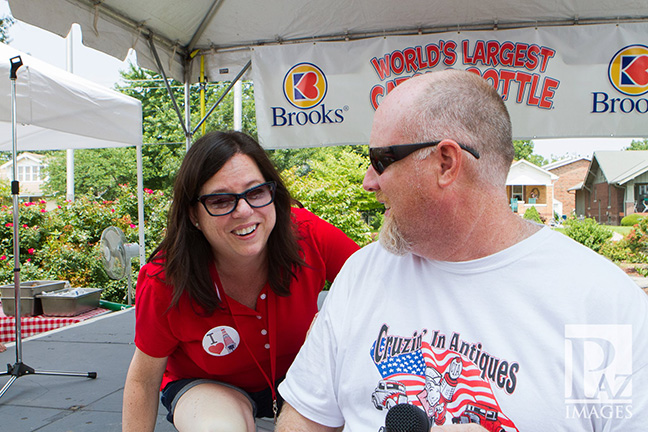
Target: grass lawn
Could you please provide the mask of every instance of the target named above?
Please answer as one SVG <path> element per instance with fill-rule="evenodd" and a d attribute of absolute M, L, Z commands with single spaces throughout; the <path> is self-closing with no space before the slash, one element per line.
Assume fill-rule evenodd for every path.
<path fill-rule="evenodd" d="M 617 232 L 625 236 L 626 235 L 634 228 L 631 226 L 608 226 L 607 228 L 611 229 L 612 231 Z"/>

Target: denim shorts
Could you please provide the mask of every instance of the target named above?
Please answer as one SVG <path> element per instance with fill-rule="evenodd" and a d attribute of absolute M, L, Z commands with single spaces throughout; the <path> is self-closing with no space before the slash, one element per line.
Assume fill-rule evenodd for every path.
<path fill-rule="evenodd" d="M 173 423 L 173 416 L 177 402 L 184 393 L 199 384 L 211 383 L 220 385 L 231 388 L 240 392 L 250 401 L 253 409 L 253 416 L 256 418 L 274 418 L 272 399 L 272 393 L 270 387 L 258 392 L 251 393 L 230 384 L 213 380 L 196 378 L 190 378 L 188 379 L 182 379 L 168 383 L 162 391 L 161 400 L 162 404 L 167 408 L 168 412 L 166 417 L 169 422 Z M 277 391 L 277 401 L 278 409 L 281 409 L 283 400 Z M 284 379 L 277 380 L 277 385 Z"/>

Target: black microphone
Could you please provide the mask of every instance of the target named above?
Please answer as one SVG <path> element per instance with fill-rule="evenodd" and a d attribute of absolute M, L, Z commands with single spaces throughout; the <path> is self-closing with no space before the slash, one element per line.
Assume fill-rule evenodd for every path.
<path fill-rule="evenodd" d="M 430 428 L 429 419 L 426 413 L 421 409 L 416 406 L 405 403 L 393 406 L 387 413 L 385 421 L 385 432 L 429 432 Z"/>

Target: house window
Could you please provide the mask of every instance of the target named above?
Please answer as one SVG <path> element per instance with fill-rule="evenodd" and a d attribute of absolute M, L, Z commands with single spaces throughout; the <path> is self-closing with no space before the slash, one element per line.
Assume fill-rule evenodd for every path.
<path fill-rule="evenodd" d="M 515 198 L 521 201 L 523 200 L 523 186 L 521 185 L 513 185 L 512 188 L 512 198 Z"/>
<path fill-rule="evenodd" d="M 40 166 L 33 165 L 33 166 L 28 165 L 26 166 L 18 166 L 18 181 L 30 182 L 41 181 L 41 171 Z"/>

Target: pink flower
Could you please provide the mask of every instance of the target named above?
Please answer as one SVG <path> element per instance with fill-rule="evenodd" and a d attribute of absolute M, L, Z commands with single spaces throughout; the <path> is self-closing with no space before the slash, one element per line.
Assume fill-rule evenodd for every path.
<path fill-rule="evenodd" d="M 31 262 L 31 258 L 29 258 L 25 261 L 28 263 Z"/>
<path fill-rule="evenodd" d="M 145 192 L 148 194 L 152 194 L 154 191 L 150 189 L 145 188 L 144 191 Z"/>
<path fill-rule="evenodd" d="M 135 228 L 138 226 L 136 225 L 131 223 L 130 226 L 130 228 Z"/>
<path fill-rule="evenodd" d="M 8 227 L 13 227 L 13 223 L 6 223 L 5 226 Z"/>
<path fill-rule="evenodd" d="M 1 257 L 0 255 L 0 261 L 3 261 L 7 259 L 7 256 L 6 255 L 2 255 Z"/>
<path fill-rule="evenodd" d="M 22 227 L 24 228 L 28 228 L 28 225 L 27 224 L 23 224 Z"/>
<path fill-rule="evenodd" d="M 46 201 L 41 199 L 39 202 L 41 204 L 46 204 Z"/>
<path fill-rule="evenodd" d="M 115 209 L 111 209 L 111 212 L 114 213 L 115 211 Z"/>
<path fill-rule="evenodd" d="M 40 212 L 44 213 L 48 211 L 45 209 L 40 209 Z"/>
<path fill-rule="evenodd" d="M 58 204 L 57 208 L 60 209 L 63 207 L 59 205 Z"/>
<path fill-rule="evenodd" d="M 33 255 L 35 251 L 35 249 L 33 248 L 29 248 L 28 250 L 28 254 Z"/>

